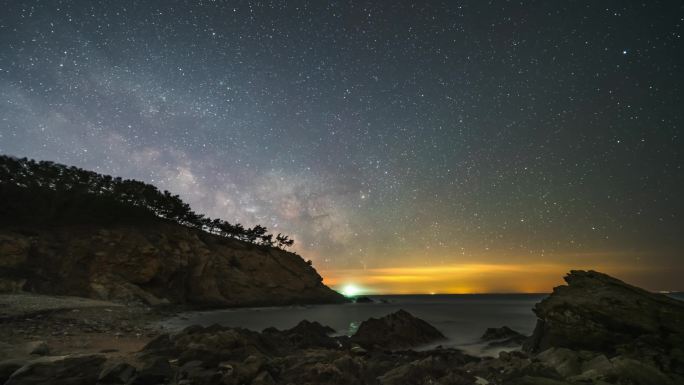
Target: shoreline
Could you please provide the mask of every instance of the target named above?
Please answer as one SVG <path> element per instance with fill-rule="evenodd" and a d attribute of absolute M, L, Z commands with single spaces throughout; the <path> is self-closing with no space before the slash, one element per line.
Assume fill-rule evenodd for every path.
<path fill-rule="evenodd" d="M 93 354 L 103 354 L 109 358 L 114 358 L 138 352 L 149 342 L 161 334 L 180 331 L 185 327 L 172 329 L 165 327 L 165 322 L 189 314 L 242 311 L 254 311 L 290 308 L 305 308 L 313 306 L 342 306 L 350 303 L 309 303 L 266 306 L 220 307 L 199 308 L 192 306 L 175 306 L 171 305 L 149 306 L 139 303 L 131 303 L 127 304 L 84 297 L 55 295 L 22 292 L 0 294 L 0 361 L 19 358 L 35 358 L 46 356 Z M 35 354 L 30 353 L 37 345 L 47 345 L 47 351 Z"/>
<path fill-rule="evenodd" d="M 391 307 L 399 305 L 391 302 L 322 304 L 303 304 L 197 309 L 170 306 L 154 307 L 137 304 L 124 304 L 72 296 L 61 296 L 27 293 L 0 294 L 0 360 L 15 359 L 34 359 L 47 356 L 102 354 L 109 359 L 128 359 L 157 337 L 166 333 L 178 333 L 187 327 L 201 323 L 188 321 L 205 316 L 228 313 L 253 313 L 306 310 L 315 308 L 352 307 L 366 308 L 370 306 L 382 312 L 389 312 Z M 429 344 L 415 349 L 419 351 L 428 351 L 443 345 L 448 348 L 461 349 L 477 356 L 491 356 L 486 349 L 478 349 L 480 354 L 467 348 L 482 345 L 474 338 L 466 342 L 446 341 L 442 344 Z M 334 335 L 349 336 L 353 331 L 339 328 Z M 30 354 L 38 346 L 47 346 L 47 350 L 39 354 Z M 376 295 L 368 297 L 405 297 L 409 295 Z M 436 296 L 483 296 L 478 294 L 454 295 L 438 295 Z M 266 328 L 247 328 L 259 332 Z M 294 320 L 292 326 L 307 317 Z M 215 323 L 207 322 L 205 327 Z M 535 296 L 529 293 L 522 296 Z"/>

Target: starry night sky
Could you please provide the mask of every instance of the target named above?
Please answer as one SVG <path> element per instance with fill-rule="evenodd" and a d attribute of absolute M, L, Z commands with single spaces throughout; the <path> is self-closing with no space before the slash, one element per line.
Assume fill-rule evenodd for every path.
<path fill-rule="evenodd" d="M 547 291 L 570 268 L 598 268 L 654 290 L 684 290 L 684 169 L 682 127 L 684 120 L 684 4 L 678 1 L 453 1 L 433 2 L 291 1 L 10 1 L 4 3 L 0 21 L 0 153 L 58 162 L 150 183 L 179 194 L 197 211 L 249 226 L 259 223 L 295 237 L 295 250 L 310 260 L 332 286 L 355 284 L 370 292 Z"/>

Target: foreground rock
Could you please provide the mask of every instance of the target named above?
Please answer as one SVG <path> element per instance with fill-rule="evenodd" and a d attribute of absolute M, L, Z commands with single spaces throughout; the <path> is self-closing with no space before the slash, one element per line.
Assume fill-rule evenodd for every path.
<path fill-rule="evenodd" d="M 467 385 L 476 383 L 476 378 L 465 370 L 462 365 L 472 360 L 462 357 L 455 357 L 448 354 L 434 354 L 425 358 L 413 361 L 407 364 L 402 365 L 387 372 L 378 378 L 380 384 L 385 385 L 426 384 L 440 384 Z"/>
<path fill-rule="evenodd" d="M 521 346 L 526 341 L 528 337 L 506 326 L 498 328 L 488 328 L 480 339 L 483 341 L 489 342 L 487 346 L 496 347 L 512 347 Z"/>
<path fill-rule="evenodd" d="M 610 358 L 603 354 L 597 352 L 583 351 L 576 351 L 564 348 L 551 348 L 537 355 L 531 355 L 524 352 L 503 352 L 496 358 L 473 362 L 465 365 L 466 371 L 476 376 L 485 379 L 491 384 L 520 385 L 605 385 L 609 384 L 622 385 L 679 385 L 684 384 L 684 378 L 672 373 L 666 373 L 650 365 L 635 359 L 622 356 L 617 356 Z"/>
<path fill-rule="evenodd" d="M 25 291 L 44 294 L 77 296 L 128 303 L 144 303 L 149 305 L 176 304 L 200 307 L 277 305 L 307 303 L 328 303 L 345 302 L 344 298 L 324 285 L 321 278 L 311 266 L 298 255 L 274 248 L 262 247 L 236 240 L 220 237 L 156 219 L 153 223 L 141 225 L 78 226 L 74 225 L 22 228 L 0 227 L 0 291 Z"/>
<path fill-rule="evenodd" d="M 475 380 L 459 368 L 466 363 L 479 360 L 455 350 L 446 349 L 435 352 L 387 352 L 383 350 L 369 350 L 360 355 L 347 337 L 330 337 L 331 329 L 314 322 L 303 321 L 294 328 L 287 330 L 267 329 L 260 333 L 243 329 L 217 326 L 203 327 L 190 327 L 175 335 L 164 335 L 149 343 L 139 354 L 139 359 L 145 362 L 153 362 L 161 358 L 175 364 L 175 382 L 186 381 L 193 384 L 317 384 L 405 384 L 407 378 L 414 379 L 416 384 L 429 383 L 451 384 L 456 382 L 434 382 L 440 379 L 446 380 L 452 378 Z M 459 382 L 465 384 L 474 382 Z"/>
<path fill-rule="evenodd" d="M 426 322 L 413 316 L 404 310 L 400 310 L 396 312 L 378 319 L 372 318 L 361 323 L 356 333 L 352 336 L 351 341 L 367 348 L 400 349 L 409 348 L 436 342 L 447 338 L 438 330 Z"/>
<path fill-rule="evenodd" d="M 604 274 L 593 271 L 573 271 L 564 278 L 569 285 L 555 288 L 551 295 L 535 306 L 534 310 L 539 318 L 533 336 L 524 344 L 524 349 L 531 353 L 539 353 L 537 357 L 558 368 L 563 376 L 578 376 L 583 380 L 598 379 L 612 383 L 623 377 L 620 383 L 649 384 L 684 383 L 684 303 L 660 294 L 651 293 Z M 586 369 L 585 365 L 592 366 L 591 370 Z M 558 361 L 559 354 L 565 357 Z M 549 360 L 544 357 L 557 357 Z"/>
<path fill-rule="evenodd" d="M 526 346 L 527 350 L 534 352 L 553 347 L 592 350 L 613 353 L 623 344 L 633 344 L 639 340 L 647 344 L 655 343 L 669 345 L 673 342 L 679 342 L 684 336 L 684 303 L 661 294 L 652 293 L 625 283 L 607 275 L 593 271 L 573 271 L 564 278 L 569 285 L 555 288 L 553 294 L 535 306 L 534 311 L 539 318 L 533 337 Z"/>

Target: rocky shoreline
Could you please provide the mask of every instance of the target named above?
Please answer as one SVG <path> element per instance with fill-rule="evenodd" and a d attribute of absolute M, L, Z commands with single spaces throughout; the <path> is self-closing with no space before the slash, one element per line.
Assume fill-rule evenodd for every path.
<path fill-rule="evenodd" d="M 0 372 L 0 384 L 170 384 L 283 385 L 368 384 L 396 385 L 405 384 L 479 384 L 581 385 L 592 384 L 673 385 L 684 384 L 684 303 L 642 290 L 598 272 L 573 271 L 565 278 L 569 285 L 559 287 L 533 309 L 540 320 L 532 337 L 527 337 L 505 327 L 483 330 L 482 341 L 497 346 L 518 346 L 517 350 L 501 353 L 496 357 L 472 357 L 456 349 L 439 348 L 419 352 L 411 348 L 443 340 L 440 331 L 403 310 L 363 322 L 354 336 L 333 336 L 333 330 L 315 322 L 303 321 L 289 330 L 266 329 L 260 332 L 219 326 L 192 326 L 176 333 L 168 333 L 156 325 L 171 314 L 154 308 L 125 306 L 99 301 L 75 299 L 46 310 L 36 306 L 21 310 L 16 303 L 32 303 L 28 298 L 0 297 L 0 337 L 4 343 Z M 44 301 L 55 305 L 57 299 Z"/>

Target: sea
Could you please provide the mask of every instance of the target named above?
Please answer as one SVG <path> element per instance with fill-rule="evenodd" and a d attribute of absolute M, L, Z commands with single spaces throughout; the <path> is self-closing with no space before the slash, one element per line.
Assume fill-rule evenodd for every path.
<path fill-rule="evenodd" d="M 440 345 L 444 347 L 458 348 L 471 355 L 484 356 L 497 356 L 500 351 L 516 349 L 509 347 L 491 347 L 479 339 L 487 328 L 507 326 L 523 334 L 531 335 L 536 323 L 536 317 L 532 310 L 535 305 L 549 294 L 469 294 L 467 295 L 388 295 L 368 296 L 375 302 L 371 303 L 354 303 L 331 305 L 318 305 L 275 307 L 245 308 L 184 313 L 163 322 L 163 326 L 171 331 L 178 331 L 185 327 L 196 324 L 205 326 L 216 324 L 233 327 L 240 327 L 258 331 L 271 327 L 286 329 L 293 327 L 302 320 L 316 321 L 335 329 L 338 335 L 353 335 L 360 323 L 372 317 L 378 318 L 402 309 L 426 321 L 438 329 L 447 337 L 447 341 L 421 347 L 418 349 L 430 349 Z M 671 296 L 684 301 L 684 295 L 679 293 Z"/>

